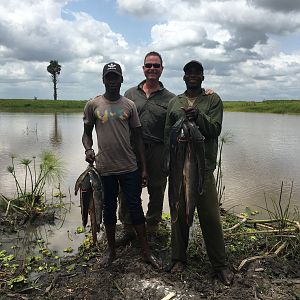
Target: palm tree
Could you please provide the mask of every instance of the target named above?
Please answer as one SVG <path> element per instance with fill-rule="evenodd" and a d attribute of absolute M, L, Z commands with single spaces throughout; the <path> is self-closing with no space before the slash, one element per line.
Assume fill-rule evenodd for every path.
<path fill-rule="evenodd" d="M 47 70 L 51 75 L 52 81 L 54 85 L 54 100 L 57 100 L 57 78 L 60 73 L 61 69 L 61 65 L 59 65 L 57 60 L 51 60 L 49 65 L 47 66 Z"/>

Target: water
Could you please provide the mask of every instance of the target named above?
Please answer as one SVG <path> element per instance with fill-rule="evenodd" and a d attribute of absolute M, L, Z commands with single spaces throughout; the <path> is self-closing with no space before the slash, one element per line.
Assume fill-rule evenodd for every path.
<path fill-rule="evenodd" d="M 223 132 L 229 131 L 232 135 L 232 143 L 224 144 L 223 165 L 225 192 L 225 200 L 224 204 L 227 208 L 237 206 L 237 211 L 242 211 L 246 205 L 254 209 L 262 206 L 265 207 L 265 197 L 271 208 L 272 206 L 272 200 L 279 200 L 281 183 L 283 180 L 283 195 L 282 200 L 286 204 L 290 191 L 291 184 L 293 183 L 293 190 L 291 202 L 293 206 L 297 205 L 300 206 L 300 168 L 299 170 L 300 158 L 299 154 L 300 146 L 300 116 L 256 113 L 225 113 L 224 120 Z"/>
<path fill-rule="evenodd" d="M 242 212 L 246 206 L 260 210 L 260 206 L 265 206 L 264 199 L 272 206 L 272 199 L 278 199 L 282 180 L 284 184 L 283 202 L 286 203 L 292 181 L 293 185 L 292 206 L 300 205 L 300 158 L 299 154 L 300 144 L 300 116 L 256 113 L 228 113 L 224 113 L 223 133 L 229 132 L 232 137 L 232 143 L 225 143 L 223 150 L 223 183 L 225 187 L 225 196 L 223 206 L 228 209 L 234 207 L 235 212 Z M 79 174 L 83 172 L 87 165 L 84 159 L 84 152 L 81 140 L 83 129 L 82 114 L 58 114 L 0 113 L 0 193 L 9 196 L 13 196 L 15 189 L 11 175 L 6 170 L 7 166 L 11 164 L 11 154 L 15 154 L 19 158 L 30 158 L 38 155 L 44 150 L 50 150 L 57 154 L 65 163 L 66 174 L 62 188 L 67 195 L 66 202 L 73 202 L 61 228 L 59 224 L 44 226 L 37 235 L 47 237 L 48 247 L 61 253 L 63 248 L 70 247 L 76 248 L 84 236 L 74 234 L 76 227 L 81 225 L 81 219 L 79 205 L 79 197 L 74 195 L 74 185 Z M 147 208 L 147 197 L 145 188 L 143 194 L 143 207 Z M 164 210 L 168 211 L 167 197 L 165 197 Z M 20 166 L 16 173 L 21 172 L 22 168 Z M 0 237 L 4 241 L 9 237 Z"/>
<path fill-rule="evenodd" d="M 57 221 L 55 225 L 46 225 L 37 230 L 32 227 L 25 233 L 23 232 L 19 233 L 19 238 L 14 240 L 14 245 L 20 245 L 24 252 L 30 252 L 30 242 L 27 241 L 29 235 L 35 240 L 43 237 L 50 249 L 57 252 L 62 256 L 64 248 L 71 247 L 76 250 L 84 237 L 84 234 L 79 235 L 75 234 L 76 228 L 81 225 L 81 218 L 79 204 L 79 197 L 74 195 L 74 185 L 79 174 L 83 172 L 87 165 L 84 159 L 84 152 L 81 143 L 82 127 L 83 129 L 81 114 L 64 114 L 56 115 L 52 114 L 6 113 L 0 113 L 0 193 L 12 197 L 15 192 L 15 186 L 11 175 L 6 170 L 7 166 L 11 164 L 11 154 L 17 155 L 16 162 L 21 158 L 32 158 L 32 156 L 39 156 L 43 150 L 50 150 L 63 160 L 66 171 L 65 180 L 62 187 L 63 192 L 66 193 L 66 202 L 74 204 L 70 206 L 70 212 Z M 17 175 L 23 171 L 20 165 L 16 171 Z M 5 236 L 0 238 L 3 241 L 9 241 L 9 237 Z M 63 220 L 63 227 L 60 226 Z"/>

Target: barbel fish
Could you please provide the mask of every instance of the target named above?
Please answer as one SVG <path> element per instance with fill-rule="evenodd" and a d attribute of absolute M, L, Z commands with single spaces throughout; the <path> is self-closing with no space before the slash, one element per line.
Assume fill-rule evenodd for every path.
<path fill-rule="evenodd" d="M 170 134 L 170 141 L 169 188 L 168 192 L 172 221 L 176 222 L 178 213 L 179 199 L 183 193 L 186 205 L 186 218 L 188 225 L 192 225 L 197 198 L 202 194 L 203 188 L 205 169 L 205 158 L 204 137 L 195 123 L 184 118 L 180 118 L 171 129 Z"/>
<path fill-rule="evenodd" d="M 81 209 L 82 223 L 83 227 L 86 227 L 88 220 L 88 215 L 90 215 L 90 219 L 93 238 L 94 245 L 97 240 L 97 232 L 100 232 L 100 226 L 102 222 L 102 216 L 104 193 L 100 175 L 94 166 L 90 164 L 87 168 L 78 178 L 75 184 L 75 196 L 80 189 L 80 205 Z"/>

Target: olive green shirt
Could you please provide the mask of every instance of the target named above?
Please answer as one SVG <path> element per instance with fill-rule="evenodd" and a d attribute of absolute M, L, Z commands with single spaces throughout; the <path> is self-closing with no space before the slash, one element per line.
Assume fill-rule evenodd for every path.
<path fill-rule="evenodd" d="M 206 96 L 204 90 L 201 95 L 198 96 L 193 104 L 199 111 L 198 117 L 195 124 L 198 125 L 199 129 L 205 138 L 205 156 L 206 170 L 211 171 L 216 168 L 216 164 L 218 148 L 218 136 L 220 135 L 222 127 L 223 111 L 223 103 L 219 96 L 215 93 Z M 188 99 L 185 94 L 180 94 L 172 99 L 169 103 L 167 113 L 165 129 L 165 143 L 168 148 L 169 146 L 170 130 L 177 120 L 184 116 L 184 112 L 181 107 L 189 108 Z"/>
<path fill-rule="evenodd" d="M 157 91 L 151 94 L 148 98 L 143 90 L 144 80 L 138 86 L 131 88 L 125 92 L 124 96 L 130 99 L 135 102 L 139 116 L 142 125 L 143 137 L 143 141 L 146 143 L 164 143 L 164 131 L 167 109 L 168 103 L 175 95 L 166 89 L 160 81 L 160 90 Z"/>

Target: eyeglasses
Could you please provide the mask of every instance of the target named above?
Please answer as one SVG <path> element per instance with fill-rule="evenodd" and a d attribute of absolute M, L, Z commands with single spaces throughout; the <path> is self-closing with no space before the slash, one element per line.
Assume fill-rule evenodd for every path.
<path fill-rule="evenodd" d="M 143 67 L 149 68 L 153 68 L 151 67 L 156 68 L 160 68 L 161 66 L 161 64 L 157 63 L 147 63 L 143 65 L 145 66 Z"/>

